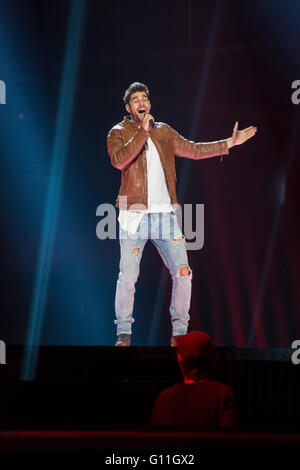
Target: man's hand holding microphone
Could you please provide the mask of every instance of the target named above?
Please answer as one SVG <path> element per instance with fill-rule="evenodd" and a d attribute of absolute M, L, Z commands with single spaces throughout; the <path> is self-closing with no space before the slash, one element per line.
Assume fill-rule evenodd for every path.
<path fill-rule="evenodd" d="M 153 127 L 155 127 L 154 118 L 150 113 L 146 113 L 144 117 L 142 122 L 142 126 L 147 133 L 149 136 L 150 134 L 152 126 Z"/>

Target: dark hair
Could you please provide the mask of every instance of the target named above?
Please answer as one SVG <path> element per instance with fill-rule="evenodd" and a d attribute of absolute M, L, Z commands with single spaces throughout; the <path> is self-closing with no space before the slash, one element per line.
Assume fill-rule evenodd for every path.
<path fill-rule="evenodd" d="M 196 379 L 204 374 L 204 375 L 211 376 L 215 363 L 216 359 L 216 355 L 215 351 L 213 347 L 209 348 L 200 355 L 186 357 L 183 361 L 182 358 L 179 362 L 182 370 L 185 376 L 190 379 Z"/>
<path fill-rule="evenodd" d="M 131 95 L 134 93 L 138 92 L 142 92 L 144 91 L 147 95 L 149 99 L 149 91 L 148 87 L 144 84 L 139 82 L 135 82 L 131 84 L 125 92 L 123 99 L 125 103 L 125 104 L 129 104 Z"/>

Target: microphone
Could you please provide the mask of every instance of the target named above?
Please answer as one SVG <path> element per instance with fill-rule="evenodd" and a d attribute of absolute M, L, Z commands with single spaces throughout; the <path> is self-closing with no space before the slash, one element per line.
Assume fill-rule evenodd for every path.
<path fill-rule="evenodd" d="M 155 128 L 156 127 L 155 123 L 153 119 L 152 119 L 149 121 L 152 128 Z"/>

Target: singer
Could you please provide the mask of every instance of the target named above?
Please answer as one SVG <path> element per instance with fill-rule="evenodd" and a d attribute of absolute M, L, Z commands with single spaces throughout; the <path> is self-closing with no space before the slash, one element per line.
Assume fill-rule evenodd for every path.
<path fill-rule="evenodd" d="M 170 311 L 172 326 L 171 346 L 176 346 L 176 339 L 187 332 L 190 317 L 189 313 L 191 294 L 192 271 L 189 265 L 185 240 L 177 222 L 175 211 L 177 202 L 176 185 L 175 156 L 199 160 L 229 153 L 229 149 L 235 145 L 239 145 L 255 135 L 257 127 L 252 126 L 238 131 L 238 122 L 235 123 L 232 136 L 226 139 L 208 143 L 197 143 L 187 140 L 167 124 L 156 121 L 150 111 L 149 88 L 144 84 L 136 82 L 130 85 L 124 96 L 125 107 L 129 115 L 111 129 L 107 139 L 107 146 L 112 165 L 122 172 L 120 188 L 116 203 L 119 210 L 120 269 L 116 288 L 115 307 L 117 331 L 117 340 L 114 346 L 131 346 L 135 285 L 139 275 L 139 269 L 144 247 L 149 239 L 156 247 L 171 275 L 173 284 Z"/>

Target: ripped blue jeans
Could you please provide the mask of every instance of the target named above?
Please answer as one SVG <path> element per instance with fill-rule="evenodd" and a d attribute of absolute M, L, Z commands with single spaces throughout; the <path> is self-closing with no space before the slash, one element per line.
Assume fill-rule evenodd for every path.
<path fill-rule="evenodd" d="M 117 326 L 117 335 L 122 334 L 131 334 L 132 331 L 135 285 L 139 275 L 140 266 L 143 250 L 148 240 L 154 244 L 171 275 L 173 284 L 171 301 L 169 310 L 171 317 L 173 335 L 181 335 L 187 332 L 190 317 L 189 312 L 191 296 L 191 288 L 192 272 L 188 264 L 186 243 L 178 224 L 176 216 L 173 211 L 169 213 L 154 213 L 144 214 L 138 227 L 136 234 L 133 235 L 126 231 L 120 226 L 119 238 L 121 255 L 120 260 L 120 268 L 116 290 L 115 304 L 116 318 L 114 322 Z M 181 274 L 179 268 L 186 265 L 189 269 L 188 275 Z"/>

